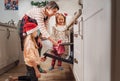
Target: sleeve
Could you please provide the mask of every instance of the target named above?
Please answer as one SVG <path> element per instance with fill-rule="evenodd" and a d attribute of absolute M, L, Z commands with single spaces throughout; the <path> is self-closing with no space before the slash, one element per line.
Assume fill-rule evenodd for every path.
<path fill-rule="evenodd" d="M 52 34 L 51 35 L 55 41 L 55 29 L 53 25 L 52 30 Z"/>
<path fill-rule="evenodd" d="M 36 12 L 35 18 L 37 21 L 39 29 L 42 35 L 43 36 L 47 38 L 51 36 L 50 35 L 47 30 L 47 26 L 46 28 L 47 23 L 45 22 L 44 21 L 44 15 L 42 13 L 38 14 Z M 47 20 L 47 22 L 48 22 L 48 21 Z"/>
<path fill-rule="evenodd" d="M 26 49 L 24 53 L 25 53 L 25 60 L 30 61 L 34 61 L 33 54 L 34 56 L 34 49 L 30 48 L 32 49 Z"/>
<path fill-rule="evenodd" d="M 32 45 L 31 41 L 27 41 L 25 45 L 24 53 L 24 57 L 25 61 L 32 65 L 34 65 L 30 62 L 35 62 L 34 56 L 35 54 L 35 52 L 33 44 Z"/>

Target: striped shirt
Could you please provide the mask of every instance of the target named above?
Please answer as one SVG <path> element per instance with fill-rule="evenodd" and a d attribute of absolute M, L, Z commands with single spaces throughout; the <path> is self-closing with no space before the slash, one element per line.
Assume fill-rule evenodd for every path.
<path fill-rule="evenodd" d="M 46 21 L 45 18 L 48 16 L 46 15 L 45 14 L 45 8 L 34 8 L 30 10 L 25 14 L 28 16 L 36 20 L 40 31 L 42 35 L 42 37 L 48 38 L 49 36 L 50 38 L 50 35 L 47 30 L 48 23 L 49 17 Z"/>

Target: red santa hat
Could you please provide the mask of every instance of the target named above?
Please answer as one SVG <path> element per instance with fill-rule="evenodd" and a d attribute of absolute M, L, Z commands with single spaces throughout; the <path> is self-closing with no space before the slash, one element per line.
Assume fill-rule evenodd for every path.
<path fill-rule="evenodd" d="M 27 33 L 27 35 L 32 33 L 37 30 L 38 30 L 38 28 L 36 24 L 34 23 L 26 23 L 24 26 L 24 30 L 23 31 Z"/>

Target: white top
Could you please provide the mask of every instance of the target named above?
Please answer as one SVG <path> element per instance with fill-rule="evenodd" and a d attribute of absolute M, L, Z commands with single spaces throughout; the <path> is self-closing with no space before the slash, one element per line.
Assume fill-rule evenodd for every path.
<path fill-rule="evenodd" d="M 66 25 L 64 26 L 56 26 L 58 27 L 54 26 L 52 30 L 52 35 L 53 37 L 56 41 L 61 40 L 63 41 L 61 42 L 68 42 L 69 36 L 66 30 L 67 30 L 67 26 Z"/>

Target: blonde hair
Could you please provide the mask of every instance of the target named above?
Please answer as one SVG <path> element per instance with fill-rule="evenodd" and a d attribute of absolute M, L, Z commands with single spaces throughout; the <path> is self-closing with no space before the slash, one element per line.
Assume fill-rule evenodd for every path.
<path fill-rule="evenodd" d="M 59 16 L 63 16 L 64 20 L 64 26 L 66 23 L 66 16 L 65 16 L 61 13 L 57 13 L 55 17 L 56 19 L 56 24 L 57 26 L 58 22 L 57 20 Z"/>

